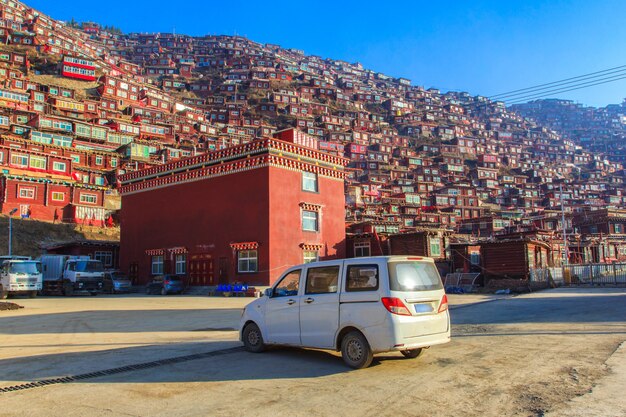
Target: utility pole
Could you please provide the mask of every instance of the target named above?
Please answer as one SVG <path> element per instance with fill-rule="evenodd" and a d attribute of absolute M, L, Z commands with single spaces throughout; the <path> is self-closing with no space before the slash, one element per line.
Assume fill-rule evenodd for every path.
<path fill-rule="evenodd" d="M 12 216 L 17 210 L 17 208 L 15 208 L 9 212 L 9 232 L 8 251 L 8 256 L 11 257 L 12 255 Z"/>
<path fill-rule="evenodd" d="M 565 218 L 564 203 L 563 195 L 562 184 L 559 185 L 560 191 L 561 206 L 562 222 L 563 247 L 562 262 L 563 266 L 567 265 L 568 261 L 568 256 L 567 258 L 568 251 L 567 238 Z"/>

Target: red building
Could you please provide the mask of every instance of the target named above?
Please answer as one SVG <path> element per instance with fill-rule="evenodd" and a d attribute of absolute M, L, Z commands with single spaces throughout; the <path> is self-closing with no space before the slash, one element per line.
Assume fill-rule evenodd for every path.
<path fill-rule="evenodd" d="M 263 286 L 272 284 L 286 267 L 315 259 L 341 258 L 345 256 L 344 197 L 344 170 L 346 159 L 274 139 L 264 139 L 120 176 L 122 200 L 120 267 L 138 282 L 145 283 L 154 275 L 168 273 L 186 274 L 189 285 L 212 285 L 237 281 Z"/>
<path fill-rule="evenodd" d="M 88 81 L 96 81 L 96 69 L 95 64 L 93 61 L 78 57 L 70 56 L 65 55 L 63 59 L 61 74 L 65 77 L 73 78 Z"/>

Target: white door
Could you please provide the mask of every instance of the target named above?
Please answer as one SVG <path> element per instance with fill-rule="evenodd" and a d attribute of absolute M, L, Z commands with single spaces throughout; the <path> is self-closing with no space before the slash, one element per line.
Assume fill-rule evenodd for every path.
<path fill-rule="evenodd" d="M 301 270 L 296 270 L 287 273 L 274 288 L 272 297 L 267 300 L 265 316 L 266 322 L 268 343 L 296 345 L 300 345 L 300 331 L 299 310 L 300 312 L 299 294 Z"/>
<path fill-rule="evenodd" d="M 341 271 L 341 263 L 307 268 L 305 283 L 300 300 L 300 320 L 302 345 L 311 347 L 328 348 L 333 348 L 335 344 L 335 337 L 339 324 L 339 279 Z"/>

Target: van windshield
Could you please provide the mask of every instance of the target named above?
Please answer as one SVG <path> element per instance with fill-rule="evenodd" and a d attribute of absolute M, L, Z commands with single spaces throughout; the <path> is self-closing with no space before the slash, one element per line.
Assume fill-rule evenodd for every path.
<path fill-rule="evenodd" d="M 9 273 L 19 274 L 23 273 L 24 274 L 37 274 L 41 273 L 41 264 L 38 262 L 11 262 L 9 266 Z"/>
<path fill-rule="evenodd" d="M 438 290 L 443 288 L 439 274 L 436 268 L 433 264 L 425 262 L 389 262 L 389 271 L 390 289 L 393 291 L 402 291 L 404 292 Z"/>

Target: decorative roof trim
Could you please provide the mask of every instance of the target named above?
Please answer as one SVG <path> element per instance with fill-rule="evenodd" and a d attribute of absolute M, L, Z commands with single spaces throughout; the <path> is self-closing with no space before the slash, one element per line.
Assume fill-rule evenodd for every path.
<path fill-rule="evenodd" d="M 254 250 L 258 248 L 260 243 L 256 242 L 237 242 L 235 243 L 231 243 L 230 246 L 233 250 Z"/>
<path fill-rule="evenodd" d="M 163 249 L 149 249 L 145 250 L 146 255 L 153 256 L 163 255 L 165 254 L 165 250 Z"/>
<path fill-rule="evenodd" d="M 173 248 L 168 248 L 168 251 L 172 254 L 184 254 L 188 253 L 188 251 L 186 247 L 177 247 Z"/>
<path fill-rule="evenodd" d="M 311 211 L 315 211 L 319 212 L 324 207 L 321 205 L 312 203 L 304 202 L 300 202 L 300 207 L 304 210 Z"/>
<path fill-rule="evenodd" d="M 317 251 L 321 250 L 324 246 L 323 244 L 309 243 L 301 243 L 299 246 L 305 251 Z"/>

